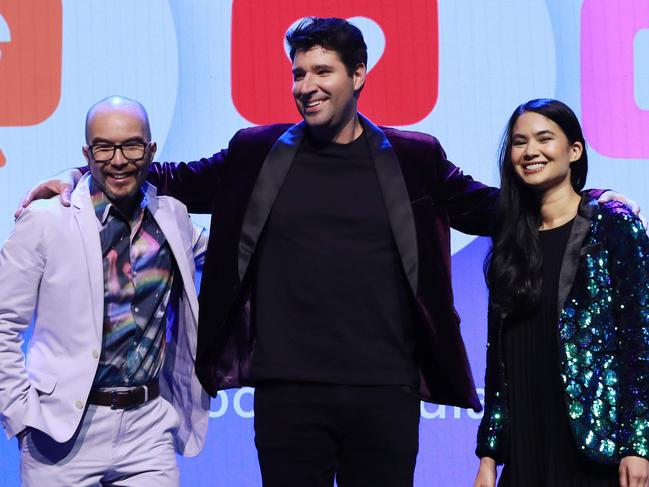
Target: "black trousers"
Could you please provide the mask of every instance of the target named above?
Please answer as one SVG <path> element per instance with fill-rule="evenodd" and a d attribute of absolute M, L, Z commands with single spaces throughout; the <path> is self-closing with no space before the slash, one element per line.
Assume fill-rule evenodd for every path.
<path fill-rule="evenodd" d="M 331 487 L 335 476 L 338 487 L 412 487 L 418 446 L 418 435 L 420 412 L 419 399 L 410 388 L 399 386 L 357 386 L 291 383 L 258 385 L 255 392 L 255 439 L 264 487 Z"/>

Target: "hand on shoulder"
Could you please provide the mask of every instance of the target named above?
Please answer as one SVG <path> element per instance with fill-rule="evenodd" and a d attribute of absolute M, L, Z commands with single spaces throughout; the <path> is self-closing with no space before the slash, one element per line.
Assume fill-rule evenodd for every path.
<path fill-rule="evenodd" d="M 70 206 L 70 196 L 73 189 L 81 177 L 81 172 L 77 169 L 71 169 L 62 172 L 49 179 L 36 184 L 33 188 L 26 193 L 21 200 L 14 216 L 17 220 L 24 210 L 32 201 L 40 199 L 48 199 L 58 195 L 61 196 L 60 201 L 63 206 Z"/>

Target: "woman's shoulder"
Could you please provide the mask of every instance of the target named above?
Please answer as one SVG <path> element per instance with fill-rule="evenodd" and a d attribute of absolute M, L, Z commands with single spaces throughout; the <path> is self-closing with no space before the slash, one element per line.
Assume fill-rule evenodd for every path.
<path fill-rule="evenodd" d="M 646 231 L 641 221 L 627 205 L 617 201 L 612 201 L 595 205 L 591 217 L 591 225 L 595 234 L 605 234 L 614 238 L 633 237 L 646 237 Z"/>

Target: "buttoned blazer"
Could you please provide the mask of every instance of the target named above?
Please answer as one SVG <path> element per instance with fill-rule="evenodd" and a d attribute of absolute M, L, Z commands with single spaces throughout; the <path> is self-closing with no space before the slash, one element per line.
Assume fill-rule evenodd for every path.
<path fill-rule="evenodd" d="M 435 138 L 426 134 L 376 126 L 368 119 L 359 114 L 370 149 L 395 241 L 417 313 L 416 334 L 416 360 L 421 372 L 420 391 L 422 399 L 481 410 L 459 328 L 459 320 L 453 306 L 450 263 L 450 226 L 471 234 L 488 234 L 497 198 L 497 190 L 478 183 L 448 161 L 442 147 Z M 210 157 L 188 163 L 152 164 L 150 180 L 164 193 L 173 195 L 185 203 L 192 212 L 212 212 L 210 239 L 199 300 L 201 308 L 198 339 L 197 372 L 206 390 L 214 396 L 219 389 L 249 384 L 251 355 L 254 351 L 255 335 L 249 319 L 249 301 L 255 268 L 257 245 L 272 207 L 305 133 L 306 125 L 302 122 L 295 125 L 281 124 L 243 129 L 236 133 L 227 148 Z"/>
<path fill-rule="evenodd" d="M 71 207 L 63 207 L 57 199 L 33 202 L 22 214 L 0 252 L 0 418 L 9 439 L 26 427 L 38 429 L 60 443 L 70 439 L 79 425 L 97 368 L 101 349 L 104 308 L 104 288 L 103 267 L 98 223 L 89 193 L 87 174 L 72 194 Z M 167 333 L 168 340 L 163 368 L 160 377 L 161 393 L 174 407 L 180 416 L 180 426 L 176 436 L 177 451 L 188 456 L 196 455 L 202 447 L 207 429 L 209 399 L 200 386 L 194 371 L 198 305 L 194 282 L 195 258 L 203 255 L 207 239 L 203 232 L 192 225 L 185 207 L 173 198 L 156 196 L 155 188 L 149 186 L 147 192 L 149 209 L 171 248 L 183 286 L 179 308 Z M 33 329 L 25 357 L 21 349 L 22 336 L 33 321 Z"/>

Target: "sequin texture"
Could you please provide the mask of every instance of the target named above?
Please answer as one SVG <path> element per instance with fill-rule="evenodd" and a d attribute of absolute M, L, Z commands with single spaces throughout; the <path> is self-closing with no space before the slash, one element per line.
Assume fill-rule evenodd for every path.
<path fill-rule="evenodd" d="M 566 408 L 578 449 L 591 459 L 601 463 L 618 463 L 622 457 L 630 455 L 649 457 L 649 240 L 639 220 L 623 204 L 613 202 L 602 205 L 589 204 L 590 228 L 583 243 L 573 284 L 561 312 L 558 327 L 561 378 L 564 385 Z M 485 413 L 478 432 L 477 456 L 489 456 L 502 463 L 507 438 L 506 391 L 501 354 L 497 348 L 501 322 L 490 315 L 487 361 Z"/>

